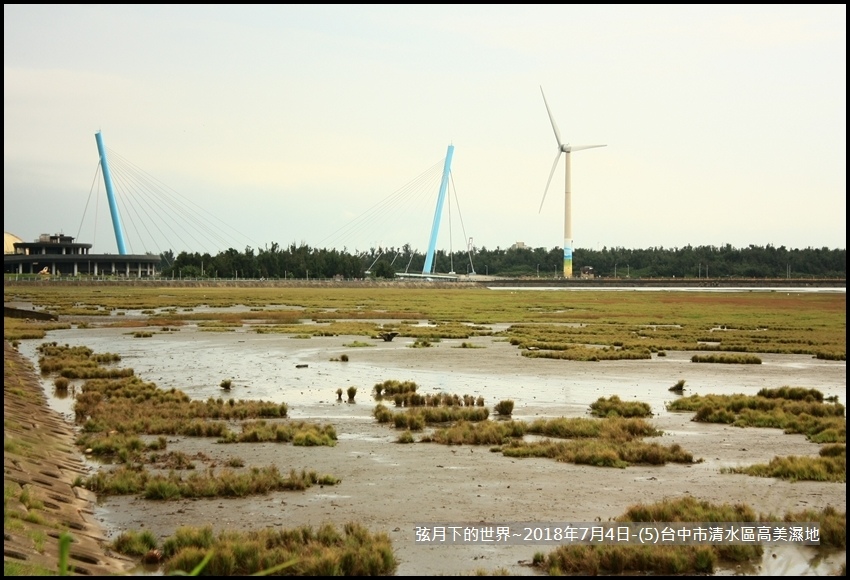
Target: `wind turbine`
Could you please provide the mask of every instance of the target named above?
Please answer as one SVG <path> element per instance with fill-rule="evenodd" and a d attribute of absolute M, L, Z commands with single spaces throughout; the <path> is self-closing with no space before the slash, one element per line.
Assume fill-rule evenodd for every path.
<path fill-rule="evenodd" d="M 563 274 L 565 278 L 572 278 L 572 259 L 573 247 L 571 209 L 571 152 L 587 149 L 607 146 L 605 145 L 594 145 L 572 146 L 562 141 L 560 134 L 545 97 L 543 90 L 541 85 L 541 91 L 548 115 L 553 128 L 558 146 L 558 151 L 549 176 L 543 198 L 541 201 L 539 213 L 541 212 L 549 186 L 562 153 L 565 153 L 565 197 L 564 232 L 564 257 Z"/>

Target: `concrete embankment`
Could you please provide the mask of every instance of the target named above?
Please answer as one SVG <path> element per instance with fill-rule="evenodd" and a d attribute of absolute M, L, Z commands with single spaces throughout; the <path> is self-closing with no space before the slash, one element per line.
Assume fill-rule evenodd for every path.
<path fill-rule="evenodd" d="M 103 530 L 94 518 L 95 495 L 73 484 L 77 477 L 88 475 L 82 457 L 74 444 L 74 432 L 72 426 L 56 412 L 48 407 L 42 386 L 31 364 L 4 340 L 4 490 L 6 494 L 4 536 L 4 562 L 22 564 L 57 572 L 59 563 L 59 535 L 67 529 L 73 537 L 68 564 L 72 575 L 100 576 L 127 573 L 135 566 L 134 562 L 106 549 Z"/>

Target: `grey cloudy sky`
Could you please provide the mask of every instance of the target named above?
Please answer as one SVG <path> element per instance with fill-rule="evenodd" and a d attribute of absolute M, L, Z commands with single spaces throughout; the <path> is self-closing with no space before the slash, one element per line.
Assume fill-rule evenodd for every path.
<path fill-rule="evenodd" d="M 608 147 L 572 153 L 573 234 L 577 248 L 783 245 L 790 248 L 846 248 L 846 5 L 460 5 L 286 5 L 282 6 L 52 5 L 4 5 L 4 228 L 29 242 L 43 233 L 64 233 L 94 244 L 97 252 L 116 252 L 94 135 L 101 130 L 112 164 L 136 168 L 157 182 L 162 199 L 196 208 L 196 216 L 179 227 L 177 205 L 142 206 L 146 192 L 116 190 L 131 253 L 172 249 L 204 252 L 296 244 L 352 250 L 404 245 L 425 251 L 433 220 L 442 162 L 450 143 L 454 146 L 450 198 L 443 213 L 438 248 L 460 250 L 472 239 L 475 247 L 506 248 L 519 240 L 533 247 L 559 247 L 563 242 L 564 174 L 561 160 L 542 209 L 538 211 L 557 147 L 540 91 L 542 85 L 564 140 L 574 145 L 605 143 Z"/>

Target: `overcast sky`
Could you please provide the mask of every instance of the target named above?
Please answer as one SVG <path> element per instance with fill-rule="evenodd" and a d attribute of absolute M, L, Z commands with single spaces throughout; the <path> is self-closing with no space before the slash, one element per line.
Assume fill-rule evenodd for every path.
<path fill-rule="evenodd" d="M 206 252 L 296 244 L 353 250 L 409 244 L 423 253 L 428 247 L 446 149 L 454 145 L 449 197 L 443 209 L 438 248 L 506 248 L 516 242 L 549 249 L 564 243 L 564 160 L 559 163 L 540 212 L 544 191 L 558 148 L 541 93 L 542 86 L 563 139 L 574 146 L 604 143 L 606 147 L 572 153 L 572 227 L 575 248 L 721 246 L 846 247 L 846 5 L 526 5 L 286 5 L 282 6 L 4 5 L 4 229 L 30 242 L 43 233 L 63 233 L 94 244 L 93 252 L 117 252 L 94 134 L 101 131 L 116 182 L 131 165 L 155 184 L 163 205 L 143 205 L 155 195 L 133 186 L 115 187 L 129 253 L 166 250 Z M 176 204 L 194 208 L 194 218 L 174 221 L 185 214 Z"/>

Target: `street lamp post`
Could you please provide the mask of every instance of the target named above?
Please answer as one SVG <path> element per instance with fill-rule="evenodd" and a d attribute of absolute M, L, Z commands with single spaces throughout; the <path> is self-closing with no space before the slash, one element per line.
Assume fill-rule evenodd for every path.
<path fill-rule="evenodd" d="M 539 279 L 539 262 L 537 265 L 537 276 Z"/>
<path fill-rule="evenodd" d="M 615 278 L 617 278 L 617 263 L 615 263 L 615 270 L 614 275 L 615 273 Z"/>

